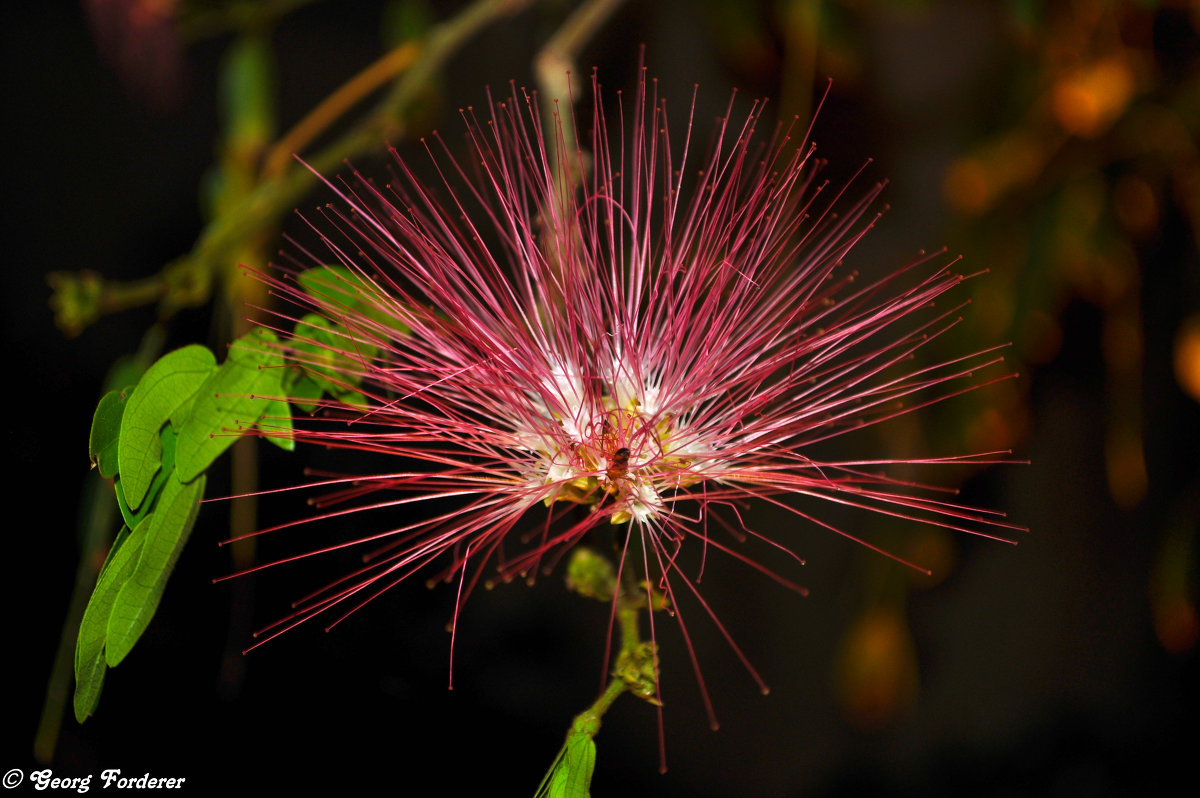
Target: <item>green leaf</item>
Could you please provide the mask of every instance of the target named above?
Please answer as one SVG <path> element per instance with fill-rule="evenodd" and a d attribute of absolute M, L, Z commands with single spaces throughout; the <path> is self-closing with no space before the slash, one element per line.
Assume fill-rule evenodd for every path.
<path fill-rule="evenodd" d="M 294 343 L 295 349 L 308 355 L 303 362 L 311 371 L 315 370 L 340 382 L 358 385 L 359 379 L 357 372 L 361 370 L 366 362 L 374 358 L 378 352 L 377 348 L 359 340 L 334 322 L 317 314 L 306 314 L 294 328 Z"/>
<path fill-rule="evenodd" d="M 305 370 L 307 376 L 327 394 L 348 405 L 366 408 L 366 400 L 357 389 L 360 382 L 360 373 L 365 367 L 366 361 L 374 357 L 378 351 L 373 347 L 356 341 L 327 319 L 316 314 L 306 314 L 294 328 L 293 346 L 297 361 Z"/>
<path fill-rule="evenodd" d="M 90 715 L 94 714 L 98 705 L 107 668 L 102 645 L 100 649 L 83 659 L 79 659 L 78 648 L 75 669 L 76 686 L 73 699 L 74 714 L 78 723 L 83 723 Z"/>
<path fill-rule="evenodd" d="M 198 391 L 187 398 L 183 403 L 179 405 L 169 418 L 170 425 L 177 434 L 189 417 L 199 392 Z"/>
<path fill-rule="evenodd" d="M 161 466 L 150 485 L 139 508 L 135 510 L 130 507 L 125 494 L 124 481 L 120 475 L 113 481 L 118 505 L 126 525 L 132 529 L 154 510 L 157 498 L 174 466 L 177 436 L 171 426 L 165 425 L 160 436 Z"/>
<path fill-rule="evenodd" d="M 273 345 L 277 339 L 268 331 L 259 329 L 243 336 L 231 346 L 228 358 L 200 387 L 190 413 L 180 427 L 176 465 L 178 480 L 188 483 L 202 472 L 246 430 L 256 424 L 272 401 L 282 396 L 283 360 Z"/>
<path fill-rule="evenodd" d="M 146 529 L 135 569 L 127 578 L 117 594 L 108 618 L 105 657 L 108 667 L 114 667 L 122 661 L 147 627 L 160 601 L 168 579 L 194 525 L 205 484 L 204 476 L 183 485 L 173 476 L 167 480 L 154 513 L 142 522 Z"/>
<path fill-rule="evenodd" d="M 107 555 L 97 575 L 97 583 L 103 578 L 104 574 L 131 533 L 130 527 L 123 525 L 121 529 L 114 538 Z"/>
<path fill-rule="evenodd" d="M 115 480 L 114 485 L 115 492 L 118 505 L 123 520 L 126 526 L 135 526 L 151 512 L 153 501 L 144 502 L 140 513 L 131 509 L 126 499 L 121 477 L 118 475 Z"/>
<path fill-rule="evenodd" d="M 215 356 L 203 346 L 191 345 L 165 355 L 152 365 L 143 376 L 128 399 L 122 419 L 118 447 L 118 468 L 122 479 L 124 495 L 129 507 L 135 510 L 139 508 L 160 468 L 162 455 L 159 433 L 174 411 L 194 394 L 214 372 Z"/>
<path fill-rule="evenodd" d="M 563 755 L 561 755 L 551 775 L 547 793 L 548 798 L 589 798 L 589 790 L 595 762 L 595 744 L 592 736 L 584 732 L 575 732 L 568 737 Z"/>
<path fill-rule="evenodd" d="M 77 721 L 81 723 L 94 712 L 98 704 L 107 665 L 105 651 L 109 618 L 118 593 L 136 569 L 146 532 L 148 522 L 144 522 L 131 532 L 125 527 L 114 541 L 83 615 L 77 639 L 75 658 L 76 687 L 74 697 L 74 710 Z"/>
<path fill-rule="evenodd" d="M 284 391 L 290 402 L 306 412 L 311 414 L 317 407 L 317 402 L 324 393 L 323 387 L 299 367 L 292 367 L 287 370 L 284 385 Z"/>
<path fill-rule="evenodd" d="M 127 398 L 150 364 L 144 363 L 141 357 L 127 354 L 118 358 L 110 368 L 104 380 L 104 386 L 109 390 L 120 390 L 124 392 Z"/>
<path fill-rule="evenodd" d="M 102 397 L 95 411 L 89 438 L 89 457 L 93 465 L 97 467 L 102 477 L 111 478 L 118 473 L 118 443 L 122 417 L 127 403 L 126 399 L 132 391 L 133 385 L 122 391 L 110 391 Z"/>
<path fill-rule="evenodd" d="M 339 321 L 339 314 L 352 312 L 357 315 L 377 322 L 383 329 L 393 331 L 403 336 L 410 334 L 410 329 L 396 318 L 386 305 L 387 300 L 379 288 L 345 267 L 336 265 L 328 265 L 310 269 L 299 274 L 297 278 L 305 292 L 319 300 L 329 318 Z"/>
<path fill-rule="evenodd" d="M 339 390 L 333 397 L 343 404 L 364 412 L 369 408 L 368 404 L 365 396 L 360 391 L 344 390 Z"/>
<path fill-rule="evenodd" d="M 266 440 L 286 451 L 295 451 L 295 441 L 291 436 L 293 428 L 292 419 L 289 405 L 287 401 L 279 400 L 273 400 L 267 407 L 257 427 L 264 432 Z"/>
<path fill-rule="evenodd" d="M 343 266 L 329 265 L 309 269 L 299 274 L 297 278 L 303 290 L 311 296 L 334 308 L 340 307 L 350 310 L 359 309 L 371 294 L 369 285 L 360 277 Z"/>

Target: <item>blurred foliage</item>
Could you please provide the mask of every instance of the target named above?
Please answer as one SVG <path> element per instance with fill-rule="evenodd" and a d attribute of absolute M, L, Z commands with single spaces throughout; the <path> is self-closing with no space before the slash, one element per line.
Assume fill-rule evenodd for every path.
<path fill-rule="evenodd" d="M 873 731 L 888 724 L 899 714 L 912 708 L 917 700 L 919 681 L 916 647 L 903 612 L 892 608 L 874 608 L 861 614 L 848 630 L 837 660 L 835 692 L 843 707 L 847 718 L 855 727 L 867 731 Z"/>
<path fill-rule="evenodd" d="M 989 125 L 947 172 L 943 186 L 948 204 L 959 214 L 963 250 L 985 254 L 992 277 L 977 289 L 988 296 L 975 312 L 983 336 L 1011 338 L 1022 361 L 1036 365 L 1056 356 L 1062 341 L 1060 316 L 1068 304 L 1079 299 L 1098 308 L 1104 319 L 1102 354 L 1107 374 L 1107 468 L 1111 495 L 1119 507 L 1132 508 L 1144 499 L 1148 489 L 1142 437 L 1144 411 L 1141 392 L 1146 340 L 1142 308 L 1142 275 L 1150 268 L 1165 220 L 1178 215 L 1188 224 L 1194 266 L 1200 223 L 1200 10 L 1168 4 L 1080 0 L 1069 3 L 1015 3 L 1010 30 L 1014 51 L 1009 94 L 996 99 L 1008 112 L 1002 122 Z"/>
<path fill-rule="evenodd" d="M 1094 307 L 1103 319 L 1100 356 L 1104 366 L 1105 466 L 1111 499 L 1122 511 L 1137 508 L 1153 490 L 1145 452 L 1147 331 L 1143 282 L 1150 269 L 1184 276 L 1178 298 L 1192 310 L 1174 334 L 1172 360 L 1177 389 L 1200 402 L 1200 50 L 1200 5 L 1182 0 L 1013 0 L 997 8 L 999 67 L 969 114 L 970 132 L 943 176 L 943 197 L 954 218 L 949 234 L 952 249 L 990 273 L 969 283 L 975 300 L 960 329 L 980 346 L 1011 340 L 1008 358 L 1019 371 L 1048 364 L 1058 356 L 1063 342 L 1063 315 L 1075 302 Z M 870 31 L 899 18 L 916 25 L 938 13 L 940 4 L 927 2 L 769 0 L 750 4 L 729 0 L 704 0 L 706 20 L 717 51 L 733 73 L 757 79 L 779 72 L 781 114 L 808 114 L 813 106 L 812 87 L 829 74 L 844 86 L 864 79 L 873 57 Z M 848 717 L 863 727 L 879 727 L 909 706 L 917 672 L 900 594 L 883 601 L 866 600 L 845 638 L 834 681 Z M 1032 428 L 1030 380 L 1007 381 L 929 417 L 911 420 L 906 443 L 955 450 L 1009 450 L 1019 447 Z M 1194 553 L 1200 514 L 1195 502 L 1178 499 L 1151 589 L 1161 645 L 1173 652 L 1196 645 L 1197 574 Z M 908 558 L 928 568 L 953 560 L 951 536 L 937 530 L 927 530 Z M 1186 230 L 1185 263 L 1162 264 L 1167 226 Z"/>
<path fill-rule="evenodd" d="M 1100 355 L 1104 364 L 1105 464 L 1111 498 L 1119 509 L 1135 509 L 1154 490 L 1146 457 L 1146 426 L 1154 420 L 1145 395 L 1147 361 L 1160 358 L 1146 347 L 1152 337 L 1145 313 L 1155 313 L 1143 292 L 1147 281 L 1163 275 L 1179 276 L 1176 298 L 1190 311 L 1173 335 L 1176 387 L 1200 401 L 1194 378 L 1200 367 L 1195 328 L 1200 254 L 1200 7 L 1195 3 L 1074 1 L 1069 3 L 1013 2 L 1009 31 L 1014 55 L 1008 94 L 995 98 L 1006 114 L 980 131 L 979 139 L 946 171 L 945 199 L 958 214 L 961 247 L 984 258 L 994 274 L 976 289 L 988 299 L 975 305 L 982 336 L 1011 338 L 1021 361 L 1036 365 L 1054 359 L 1062 343 L 1062 314 L 1071 303 L 1082 302 L 1096 308 L 1103 320 Z M 1157 596 L 1172 584 L 1173 618 L 1196 617 L 1195 563 L 1171 553 L 1193 545 L 1200 517 L 1193 502 L 1181 505 L 1171 534 L 1162 534 L 1162 560 L 1174 563 Z M 1157 626 L 1162 646 L 1177 653 L 1195 644 L 1195 632 L 1181 634 L 1179 621 Z M 1173 226 L 1188 243 L 1180 248 L 1167 240 Z M 1157 496 L 1170 502 L 1173 486 L 1162 484 Z M 1191 528 L 1191 544 L 1182 545 L 1180 531 Z M 1162 263 L 1164 255 L 1183 262 Z"/>

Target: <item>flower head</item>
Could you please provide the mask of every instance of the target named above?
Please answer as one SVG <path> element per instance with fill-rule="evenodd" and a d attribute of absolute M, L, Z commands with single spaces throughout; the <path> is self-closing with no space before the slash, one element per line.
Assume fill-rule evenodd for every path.
<path fill-rule="evenodd" d="M 754 134 L 763 108 L 756 103 L 743 120 L 720 119 L 707 155 L 699 156 L 689 113 L 682 147 L 671 147 L 666 104 L 644 80 L 631 104 L 617 102 L 620 126 L 606 127 L 599 86 L 592 78 L 594 129 L 585 148 L 540 117 L 536 99 L 514 88 L 503 100 L 489 96 L 487 111 L 464 110 L 470 156 L 456 159 L 437 136 L 426 143 L 442 185 L 428 188 L 398 155 L 386 186 L 356 176 L 333 187 L 340 200 L 313 222 L 325 251 L 304 252 L 293 268 L 264 279 L 301 309 L 285 345 L 290 358 L 334 399 L 306 400 L 326 409 L 285 434 L 300 441 L 396 455 L 395 472 L 325 479 L 327 515 L 404 507 L 369 534 L 334 546 L 364 546 L 371 554 L 365 566 L 304 603 L 278 630 L 328 611 L 339 617 L 420 570 L 458 582 L 461 601 L 481 579 L 509 578 L 552 566 L 587 534 L 621 524 L 640 545 L 650 581 L 671 603 L 679 585 L 700 596 L 675 557 L 688 544 L 714 548 L 791 585 L 741 552 L 737 540 L 749 535 L 790 552 L 797 541 L 764 536 L 743 522 L 736 509 L 747 500 L 765 500 L 848 537 L 850 533 L 821 520 L 812 498 L 981 534 L 1005 525 L 999 515 L 950 503 L 920 484 L 886 475 L 889 459 L 822 459 L 817 444 L 978 386 L 975 372 L 1002 359 L 992 350 L 932 365 L 916 365 L 915 353 L 956 325 L 959 306 L 937 302 L 962 279 L 938 256 L 922 256 L 877 280 L 861 280 L 843 261 L 874 221 L 878 185 L 853 203 L 821 181 L 813 147 L 782 127 L 761 144 Z M 997 459 L 992 452 L 918 461 L 929 464 Z M 331 263 L 318 281 L 302 268 Z"/>

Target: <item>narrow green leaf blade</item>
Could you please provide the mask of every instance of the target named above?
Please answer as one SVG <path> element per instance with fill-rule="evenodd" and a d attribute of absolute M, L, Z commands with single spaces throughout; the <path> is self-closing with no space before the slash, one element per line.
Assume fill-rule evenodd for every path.
<path fill-rule="evenodd" d="M 147 627 L 157 608 L 171 572 L 194 525 L 199 509 L 199 501 L 203 496 L 205 481 L 203 476 L 187 484 L 182 484 L 172 475 L 166 482 L 154 513 L 142 524 L 146 525 L 145 537 L 135 569 L 125 582 L 116 597 L 108 618 L 105 656 L 108 667 L 114 667 L 122 661 Z"/>
<path fill-rule="evenodd" d="M 108 623 L 113 605 L 120 590 L 136 569 L 148 523 L 144 521 L 131 532 L 125 527 L 114 542 L 84 612 L 77 638 L 75 657 L 75 673 L 76 685 L 73 702 L 76 719 L 81 723 L 94 712 L 98 704 L 107 665 L 105 651 Z"/>
<path fill-rule="evenodd" d="M 240 339 L 231 346 L 228 358 L 200 387 L 189 415 L 180 427 L 176 457 L 176 471 L 180 481 L 189 482 L 201 473 L 240 436 L 231 431 L 245 431 L 255 425 L 272 401 L 282 397 L 283 359 L 275 347 L 276 337 L 267 330 L 256 330 Z"/>
<path fill-rule="evenodd" d="M 131 510 L 139 508 L 161 465 L 162 454 L 159 433 L 174 411 L 194 394 L 211 375 L 216 365 L 214 355 L 204 346 L 191 345 L 167 354 L 154 363 L 141 378 L 127 402 L 121 422 L 118 450 L 118 468 L 123 481 L 125 497 Z"/>

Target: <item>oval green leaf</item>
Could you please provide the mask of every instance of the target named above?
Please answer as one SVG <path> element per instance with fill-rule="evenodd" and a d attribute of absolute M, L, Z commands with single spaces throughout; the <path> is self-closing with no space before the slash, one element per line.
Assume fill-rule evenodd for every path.
<path fill-rule="evenodd" d="M 267 330 L 257 330 L 241 338 L 231 346 L 228 358 L 200 387 L 189 415 L 180 427 L 176 456 L 176 470 L 179 481 L 188 482 L 200 474 L 244 432 L 256 424 L 272 401 L 282 398 L 283 359 L 275 346 L 277 338 Z"/>
<path fill-rule="evenodd" d="M 324 393 L 347 405 L 362 409 L 367 407 L 366 398 L 357 389 L 361 382 L 361 373 L 369 369 L 369 363 L 378 353 L 376 347 L 356 339 L 333 322 L 316 314 L 306 314 L 295 327 L 292 342 L 292 357 L 304 370 L 305 375 Z M 308 409 L 301 398 L 297 403 L 304 409 Z"/>
<path fill-rule="evenodd" d="M 162 455 L 159 433 L 174 411 L 190 399 L 213 373 L 216 363 L 212 352 L 200 345 L 191 345 L 167 354 L 154 363 L 141 378 L 127 402 L 121 421 L 118 448 L 118 467 L 122 480 L 125 499 L 132 510 L 139 508 L 160 468 Z"/>
<path fill-rule="evenodd" d="M 170 425 L 165 425 L 160 436 L 161 465 L 147 490 L 140 507 L 135 510 L 129 506 L 125 492 L 123 477 L 119 473 L 114 481 L 114 487 L 118 505 L 126 525 L 132 529 L 154 510 L 157 497 L 161 491 L 174 466 L 177 436 Z"/>
<path fill-rule="evenodd" d="M 321 304 L 336 310 L 339 307 L 351 310 L 360 308 L 371 296 L 370 288 L 363 279 L 343 266 L 335 265 L 327 265 L 306 270 L 298 275 L 297 279 L 304 291 L 314 298 L 321 300 Z"/>
<path fill-rule="evenodd" d="M 102 397 L 95 411 L 89 437 L 89 457 L 93 465 L 97 467 L 102 477 L 111 478 L 118 473 L 118 444 L 122 418 L 132 386 L 122 391 L 110 391 Z"/>
<path fill-rule="evenodd" d="M 368 280 L 341 265 L 328 265 L 306 270 L 297 277 L 304 291 L 317 300 L 325 315 L 340 322 L 346 321 L 343 314 L 352 314 L 375 322 L 384 330 L 403 336 L 409 335 L 411 329 L 399 320 L 387 304 L 394 301 L 383 291 Z M 369 324 L 355 325 L 365 330 L 374 326 Z"/>
<path fill-rule="evenodd" d="M 108 667 L 114 667 L 122 661 L 147 627 L 157 608 L 171 572 L 194 525 L 205 484 L 204 476 L 184 485 L 172 476 L 167 479 L 155 511 L 142 524 L 147 528 L 134 571 L 127 578 L 117 594 L 107 621 L 105 656 Z M 127 540 L 121 551 L 130 547 Z"/>
<path fill-rule="evenodd" d="M 345 390 L 349 386 L 358 386 L 360 382 L 360 372 L 364 370 L 367 362 L 375 357 L 378 351 L 374 346 L 358 340 L 339 325 L 317 314 L 306 314 L 294 328 L 293 346 L 297 362 L 303 364 L 308 372 L 333 396 L 339 389 Z"/>
<path fill-rule="evenodd" d="M 109 618 L 118 593 L 136 569 L 147 527 L 147 521 L 143 521 L 132 533 L 126 527 L 115 539 L 84 612 L 78 635 L 75 656 L 75 673 L 76 685 L 73 702 L 76 719 L 81 723 L 94 712 L 98 704 L 107 665 L 105 651 Z"/>

